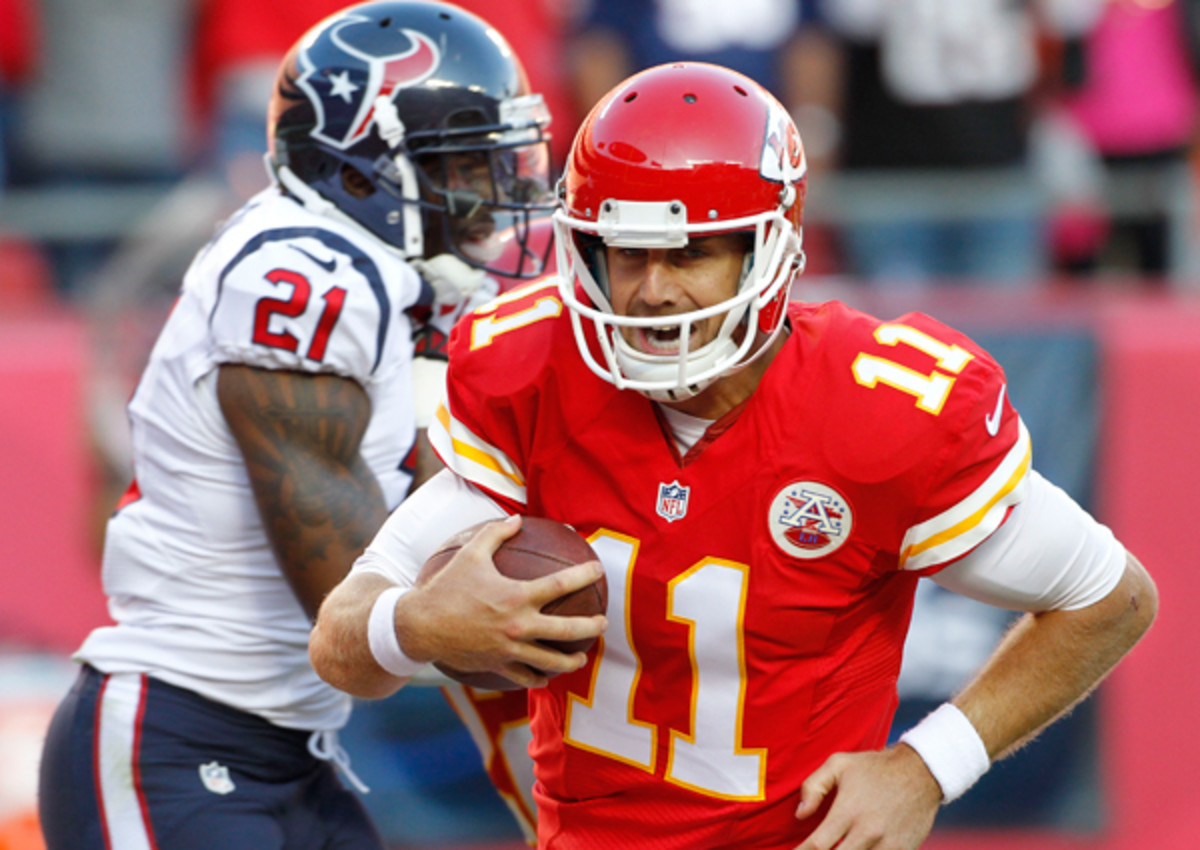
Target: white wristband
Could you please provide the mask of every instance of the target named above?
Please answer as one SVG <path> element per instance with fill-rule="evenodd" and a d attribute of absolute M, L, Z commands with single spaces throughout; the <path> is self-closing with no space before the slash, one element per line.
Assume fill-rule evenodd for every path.
<path fill-rule="evenodd" d="M 968 718 L 952 703 L 944 703 L 900 737 L 900 741 L 912 747 L 922 758 L 942 790 L 944 802 L 950 802 L 965 793 L 990 768 L 990 760 L 984 743 Z"/>
<path fill-rule="evenodd" d="M 400 646 L 395 629 L 395 607 L 399 600 L 413 588 L 394 586 L 383 591 L 377 598 L 371 609 L 368 624 L 368 641 L 371 654 L 380 667 L 394 676 L 402 678 L 409 678 L 426 665 L 422 662 L 416 662 L 406 656 Z"/>

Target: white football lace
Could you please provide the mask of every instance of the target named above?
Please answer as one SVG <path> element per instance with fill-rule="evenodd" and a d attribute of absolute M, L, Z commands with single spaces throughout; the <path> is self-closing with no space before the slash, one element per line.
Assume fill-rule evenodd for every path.
<path fill-rule="evenodd" d="M 358 791 L 363 794 L 369 793 L 370 789 L 351 769 L 349 756 L 338 740 L 338 733 L 334 730 L 315 730 L 310 736 L 307 743 L 308 750 L 312 756 L 320 760 L 331 762 L 344 776 L 351 785 Z"/>

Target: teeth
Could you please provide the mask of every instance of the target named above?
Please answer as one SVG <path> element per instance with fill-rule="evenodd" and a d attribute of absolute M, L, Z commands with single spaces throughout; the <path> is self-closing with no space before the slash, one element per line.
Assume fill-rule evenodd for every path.
<path fill-rule="evenodd" d="M 681 328 L 677 325 L 645 328 L 640 335 L 642 348 L 650 354 L 675 354 L 680 350 Z M 695 327 L 690 332 L 695 333 Z"/>

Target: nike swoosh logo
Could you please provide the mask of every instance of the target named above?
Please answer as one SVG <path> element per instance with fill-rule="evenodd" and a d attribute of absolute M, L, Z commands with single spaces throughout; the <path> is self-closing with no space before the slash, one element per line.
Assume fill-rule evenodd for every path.
<path fill-rule="evenodd" d="M 1006 390 L 1006 385 L 1002 385 L 1000 389 L 994 410 L 985 417 L 985 427 L 990 436 L 996 436 L 999 430 L 1002 412 L 1003 403 Z"/>
<path fill-rule="evenodd" d="M 303 254 L 316 264 L 322 268 L 327 272 L 332 273 L 336 267 L 336 258 L 332 258 L 327 260 L 323 260 L 319 259 L 304 249 L 294 245 L 290 245 L 291 248 Z"/>

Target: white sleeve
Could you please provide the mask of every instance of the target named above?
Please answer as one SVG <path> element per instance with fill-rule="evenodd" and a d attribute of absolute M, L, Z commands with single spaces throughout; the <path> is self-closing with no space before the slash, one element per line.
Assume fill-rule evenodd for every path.
<path fill-rule="evenodd" d="M 1126 565 L 1126 551 L 1108 528 L 1094 519 L 1058 487 L 1031 470 L 1028 493 L 1012 510 L 1006 521 L 978 547 L 933 576 L 935 582 L 949 590 L 996 607 L 1027 611 L 1070 610 L 1086 607 L 1103 599 L 1119 583 Z"/>
<path fill-rule="evenodd" d="M 445 396 L 448 367 L 447 361 L 424 357 L 415 357 L 412 363 L 416 428 L 427 429 L 433 421 L 439 404 Z"/>
<path fill-rule="evenodd" d="M 422 566 L 444 541 L 460 531 L 478 523 L 505 517 L 507 512 L 480 490 L 449 470 L 442 470 L 408 497 L 388 518 L 366 550 L 353 564 L 352 573 L 377 573 L 405 587 L 413 585 Z"/>

